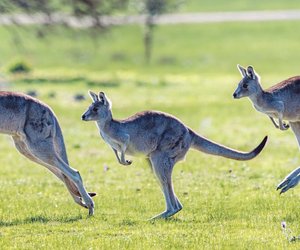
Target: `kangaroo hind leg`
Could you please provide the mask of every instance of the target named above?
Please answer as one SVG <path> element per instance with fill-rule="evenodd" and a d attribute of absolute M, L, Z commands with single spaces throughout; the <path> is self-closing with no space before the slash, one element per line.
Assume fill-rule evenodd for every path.
<path fill-rule="evenodd" d="M 298 168 L 294 170 L 283 179 L 284 180 L 280 182 L 277 187 L 277 190 L 280 189 L 280 194 L 281 194 L 289 190 L 289 189 L 294 187 L 299 183 L 300 179 L 300 167 L 298 167 Z M 295 135 L 296 136 L 299 147 L 300 147 L 300 122 L 290 122 L 290 124 L 291 128 Z"/>
<path fill-rule="evenodd" d="M 76 203 L 83 207 L 87 208 L 87 206 L 83 203 L 79 192 L 77 187 L 58 169 L 42 161 L 33 155 L 28 148 L 25 142 L 18 137 L 17 136 L 13 136 L 13 140 L 16 147 L 19 152 L 26 157 L 32 161 L 45 167 L 50 170 L 53 174 L 65 184 L 72 197 Z"/>
<path fill-rule="evenodd" d="M 181 210 L 182 206 L 180 202 L 176 196 L 173 188 L 172 179 L 172 172 L 175 162 L 164 153 L 160 152 L 156 153 L 155 152 L 150 155 L 150 162 L 151 160 L 152 167 L 161 187 L 162 191 L 164 195 L 166 206 L 166 210 L 163 212 L 150 219 L 152 219 L 167 218 L 175 214 Z"/>
<path fill-rule="evenodd" d="M 56 123 L 54 141 L 54 148 L 59 157 L 68 165 L 69 165 L 69 163 L 65 147 L 63 136 L 60 128 L 57 122 Z M 82 199 L 80 196 L 80 194 L 77 187 L 76 186 L 68 177 L 64 175 L 65 183 L 70 193 L 74 199 L 76 203 L 80 204 L 81 205 L 80 203 L 82 203 Z M 94 192 L 90 192 L 92 193 L 87 193 L 92 197 L 96 195 L 96 193 Z"/>
<path fill-rule="evenodd" d="M 292 130 L 294 133 L 296 137 L 299 147 L 300 149 L 300 121 L 298 122 L 289 122 Z"/>
<path fill-rule="evenodd" d="M 68 181 L 65 181 L 66 184 L 73 197 L 79 195 L 83 198 L 84 203 L 84 207 L 89 208 L 89 213 L 91 216 L 94 212 L 94 205 L 93 201 L 90 196 L 86 191 L 83 185 L 81 177 L 78 171 L 72 168 L 65 162 L 61 158 L 55 149 L 54 143 L 53 141 L 53 137 L 49 137 L 44 139 L 34 138 L 26 138 L 24 141 L 30 153 L 41 162 L 42 162 L 47 166 L 52 166 L 48 169 L 55 169 L 51 172 L 57 171 L 62 173 L 64 177 L 64 180 L 68 179 Z M 75 201 L 80 204 L 79 198 L 74 198 Z"/>

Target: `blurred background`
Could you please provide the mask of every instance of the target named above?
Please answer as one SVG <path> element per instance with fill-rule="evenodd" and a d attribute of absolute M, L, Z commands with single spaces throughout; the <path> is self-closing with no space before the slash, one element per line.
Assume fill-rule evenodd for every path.
<path fill-rule="evenodd" d="M 34 75 L 43 72 L 52 75 L 75 73 L 84 76 L 86 72 L 107 73 L 123 72 L 153 74 L 182 73 L 209 74 L 229 74 L 236 73 L 236 63 L 254 64 L 266 74 L 276 71 L 298 71 L 297 56 L 299 52 L 299 41 L 298 22 L 287 21 L 295 19 L 296 14 L 291 11 L 285 14 L 286 20 L 282 21 L 275 19 L 280 19 L 282 10 L 296 10 L 300 8 L 300 2 L 296 0 L 286 1 L 275 0 L 271 1 L 246 0 L 234 1 L 217 0 L 213 1 L 181 0 L 57 0 L 45 1 L 31 0 L 5 0 L 0 2 L 1 21 L 0 19 L 1 51 L 0 65 L 3 73 L 16 73 L 29 72 Z M 272 20 L 262 21 L 269 11 L 275 11 Z M 245 17 L 244 21 L 234 18 L 237 14 Z M 249 19 L 249 11 L 254 13 Z M 212 12 L 219 15 L 209 16 Z M 228 16 L 234 19 L 228 21 Z M 175 13 L 180 15 L 169 15 Z"/>
<path fill-rule="evenodd" d="M 62 128 L 71 165 L 80 171 L 87 189 L 99 193 L 95 198 L 97 212 L 94 218 L 86 220 L 85 211 L 74 204 L 64 188 L 47 170 L 21 157 L 8 137 L 0 137 L 1 178 L 0 209 L 0 245 L 10 248 L 13 243 L 16 249 L 26 248 L 71 249 L 100 249 L 119 249 L 123 246 L 133 249 L 269 249 L 287 248 L 288 244 L 280 229 L 280 223 L 283 219 L 296 230 L 300 230 L 299 189 L 292 190 L 280 197 L 275 190 L 276 184 L 289 172 L 298 166 L 300 159 L 296 139 L 290 130 L 283 132 L 274 128 L 267 116 L 257 112 L 246 98 L 234 101 L 232 95 L 241 77 L 236 65 L 253 65 L 262 80 L 262 86 L 266 88 L 289 77 L 300 74 L 300 0 L 294 0 L 99 0 L 0 0 L 0 90 L 22 91 L 38 98 L 50 105 L 58 117 Z M 176 193 L 184 205 L 184 210 L 168 222 L 148 223 L 146 219 L 163 210 L 164 202 L 158 186 L 147 164 L 143 159 L 129 157 L 134 163 L 128 168 L 119 166 L 112 151 L 102 140 L 94 123 L 81 121 L 81 116 L 91 103 L 87 93 L 89 89 L 97 92 L 103 90 L 112 101 L 114 117 L 122 119 L 142 110 L 161 110 L 176 116 L 197 132 L 215 141 L 240 150 L 249 151 L 257 145 L 265 135 L 269 135 L 268 144 L 260 156 L 249 162 L 237 162 L 192 151 L 187 155 L 187 160 L 175 167 L 173 176 Z"/>

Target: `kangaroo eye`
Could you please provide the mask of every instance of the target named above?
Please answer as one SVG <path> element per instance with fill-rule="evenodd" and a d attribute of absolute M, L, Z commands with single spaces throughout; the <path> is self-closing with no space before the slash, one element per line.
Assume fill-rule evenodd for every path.
<path fill-rule="evenodd" d="M 99 111 L 98 110 L 97 106 L 96 108 L 95 106 L 92 110 L 95 112 Z"/>
<path fill-rule="evenodd" d="M 246 89 L 248 86 L 249 85 L 245 83 L 241 86 Z"/>

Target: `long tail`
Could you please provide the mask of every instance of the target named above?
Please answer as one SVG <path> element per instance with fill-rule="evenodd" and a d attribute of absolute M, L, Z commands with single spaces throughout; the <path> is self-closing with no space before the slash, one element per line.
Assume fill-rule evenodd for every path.
<path fill-rule="evenodd" d="M 60 157 L 65 163 L 69 165 L 69 163 L 66 150 L 63 136 L 62 131 L 59 125 L 59 123 L 56 117 L 53 117 L 55 126 L 54 135 L 54 141 L 56 149 L 58 152 Z M 81 196 L 78 190 L 78 189 L 70 179 L 64 175 L 63 174 L 64 180 L 64 181 L 68 189 L 72 194 L 80 197 Z M 96 195 L 95 191 L 88 194 L 92 197 Z"/>
<path fill-rule="evenodd" d="M 243 152 L 232 149 L 214 142 L 210 140 L 200 136 L 191 130 L 190 129 L 190 134 L 192 138 L 192 142 L 191 147 L 195 149 L 203 152 L 209 154 L 221 156 L 232 159 L 244 161 L 242 160 L 249 160 L 257 156 L 262 150 L 267 142 L 268 136 L 265 136 L 261 143 L 253 150 L 250 152 Z"/>
<path fill-rule="evenodd" d="M 55 142 L 56 150 L 58 150 L 59 155 L 64 162 L 68 164 L 69 164 L 66 150 L 63 135 L 61 129 L 59 125 L 59 123 L 56 117 L 53 117 L 54 122 L 55 126 L 55 133 L 54 138 Z"/>

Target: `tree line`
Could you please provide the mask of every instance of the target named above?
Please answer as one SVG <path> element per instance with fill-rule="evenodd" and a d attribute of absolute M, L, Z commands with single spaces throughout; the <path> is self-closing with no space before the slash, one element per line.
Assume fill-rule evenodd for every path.
<path fill-rule="evenodd" d="M 156 26 L 155 21 L 158 16 L 164 13 L 174 11 L 182 4 L 184 0 L 2 0 L 0 3 L 0 14 L 12 15 L 20 13 L 30 15 L 37 14 L 37 13 L 45 15 L 47 17 L 47 21 L 39 25 L 50 26 L 56 24 L 53 19 L 53 16 L 60 12 L 63 15 L 70 15 L 76 17 L 80 20 L 85 17 L 89 17 L 92 22 L 89 28 L 94 31 L 89 34 L 96 37 L 102 32 L 112 28 L 103 21 L 103 17 L 120 13 L 124 14 L 129 13 L 145 15 L 143 40 L 144 48 L 144 54 L 145 62 L 150 63 L 152 52 L 154 31 Z M 40 38 L 44 32 L 48 30 L 43 28 L 43 32 L 40 29 Z"/>

